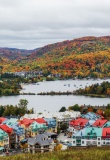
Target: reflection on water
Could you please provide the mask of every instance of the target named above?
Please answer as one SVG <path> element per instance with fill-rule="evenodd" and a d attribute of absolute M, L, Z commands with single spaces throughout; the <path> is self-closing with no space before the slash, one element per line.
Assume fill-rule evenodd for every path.
<path fill-rule="evenodd" d="M 7 104 L 14 104 L 12 105 L 18 104 L 19 100 L 22 99 L 27 99 L 29 103 L 28 106 L 28 108 L 32 108 L 33 107 L 35 111 L 40 112 L 45 111 L 43 110 L 52 111 L 59 111 L 59 109 L 63 106 L 67 107 L 75 104 L 84 105 L 82 104 L 90 105 L 88 104 L 95 105 L 105 105 L 109 103 L 110 103 L 110 98 L 97 98 L 82 96 L 75 96 L 71 95 L 67 96 L 66 95 L 54 96 L 49 96 L 31 95 L 22 95 L 18 96 L 14 96 L 4 97 L 6 96 L 0 97 L 0 104 L 6 105 Z M 71 91 L 75 90 L 79 88 L 83 88 L 86 86 L 88 86 L 95 83 L 100 83 L 104 81 L 102 80 L 81 80 L 68 80 L 66 81 L 53 81 L 47 82 L 48 81 L 40 82 L 39 81 L 39 85 L 31 85 L 33 84 L 23 86 L 24 88 L 25 89 L 20 92 L 27 92 L 36 93 L 36 94 L 40 92 L 55 91 Z M 109 81 L 110 83 L 110 80 L 108 80 Z"/>

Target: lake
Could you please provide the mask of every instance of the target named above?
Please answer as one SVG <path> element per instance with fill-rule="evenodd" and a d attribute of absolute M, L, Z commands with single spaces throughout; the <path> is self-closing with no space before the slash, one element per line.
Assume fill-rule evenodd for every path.
<path fill-rule="evenodd" d="M 106 104 L 110 103 L 110 98 L 98 98 L 82 96 L 66 95 L 54 96 L 50 96 L 32 95 L 21 95 L 17 96 L 11 96 L 5 97 L 7 96 L 0 97 L 0 104 L 4 105 L 11 104 L 15 105 L 18 104 L 19 100 L 22 99 L 27 99 L 29 103 L 28 106 L 29 109 L 33 107 L 35 112 L 41 112 L 45 110 L 51 112 L 55 111 L 53 112 L 59 111 L 59 109 L 63 106 L 67 107 L 76 104 L 83 105 L 83 104 L 87 105 L 91 104 L 92 105 L 108 105 Z M 49 81 L 39 82 L 38 84 L 34 84 L 24 85 L 23 86 L 24 89 L 20 92 L 23 93 L 21 92 L 29 93 L 27 92 L 36 93 L 42 92 L 59 91 L 71 91 L 75 90 L 79 88 L 83 88 L 92 84 L 104 82 L 102 81 L 109 81 L 110 83 L 110 79 L 107 80 L 71 80 L 53 81 Z"/>

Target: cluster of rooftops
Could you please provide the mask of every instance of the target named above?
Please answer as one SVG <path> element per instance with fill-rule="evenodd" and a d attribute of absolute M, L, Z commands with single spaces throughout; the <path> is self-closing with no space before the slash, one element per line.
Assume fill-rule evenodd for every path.
<path fill-rule="evenodd" d="M 96 114 L 92 112 L 88 112 L 87 114 L 81 116 L 81 117 L 71 120 L 69 124 L 69 128 L 72 129 L 73 133 L 72 137 L 74 138 L 77 137 L 86 138 L 84 137 L 88 138 L 87 137 L 91 138 L 96 137 L 102 137 L 102 138 L 106 137 L 110 138 L 110 121 L 106 120 L 103 116 L 99 115 Z"/>
<path fill-rule="evenodd" d="M 28 143 L 31 151 L 31 145 L 36 145 L 36 143 L 43 144 L 45 141 L 45 144 L 49 144 L 53 141 L 50 137 L 54 136 L 52 137 L 56 138 L 57 136 L 56 132 L 57 134 L 58 121 L 66 122 L 68 125 L 68 132 L 72 132 L 72 137 L 71 137 L 73 140 L 78 138 L 83 139 L 91 139 L 99 137 L 101 137 L 101 139 L 108 138 L 110 139 L 110 121 L 106 120 L 103 116 L 90 112 L 81 115 L 80 112 L 69 112 L 65 112 L 59 113 L 55 115 L 48 113 L 39 114 L 39 116 L 36 114 L 27 114 L 20 118 L 21 119 L 15 118 L 8 118 L 0 117 L 0 147 L 4 147 L 5 143 L 3 143 L 3 141 L 5 142 L 7 138 L 10 140 L 9 136 L 13 134 L 16 135 L 15 142 L 8 142 L 11 144 L 18 142 L 25 142 L 26 139 L 28 139 Z M 43 134 L 39 134 L 40 131 L 43 131 Z M 48 139 L 45 138 L 48 137 Z"/>

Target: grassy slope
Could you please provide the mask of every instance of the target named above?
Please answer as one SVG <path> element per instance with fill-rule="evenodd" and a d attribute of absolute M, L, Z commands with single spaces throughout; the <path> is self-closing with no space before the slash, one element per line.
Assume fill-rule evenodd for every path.
<path fill-rule="evenodd" d="M 110 160 L 110 147 L 99 147 L 99 148 L 83 149 L 71 150 L 55 152 L 51 153 L 39 154 L 22 154 L 14 156 L 4 157 L 0 158 L 0 160 Z"/>

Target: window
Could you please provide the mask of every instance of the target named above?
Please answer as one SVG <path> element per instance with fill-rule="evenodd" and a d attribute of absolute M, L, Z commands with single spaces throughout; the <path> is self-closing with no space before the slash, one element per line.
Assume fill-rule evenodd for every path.
<path fill-rule="evenodd" d="M 35 148 L 41 148 L 41 146 L 37 145 L 35 145 Z"/>
<path fill-rule="evenodd" d="M 98 142 L 98 145 L 100 145 L 100 142 Z"/>
<path fill-rule="evenodd" d="M 73 141 L 73 144 L 75 144 L 75 141 Z"/>
<path fill-rule="evenodd" d="M 84 141 L 82 141 L 82 144 L 84 144 Z"/>
<path fill-rule="evenodd" d="M 47 145 L 45 146 L 43 147 L 45 148 L 49 148 L 49 146 Z"/>
<path fill-rule="evenodd" d="M 100 138 L 97 139 L 100 140 Z"/>

